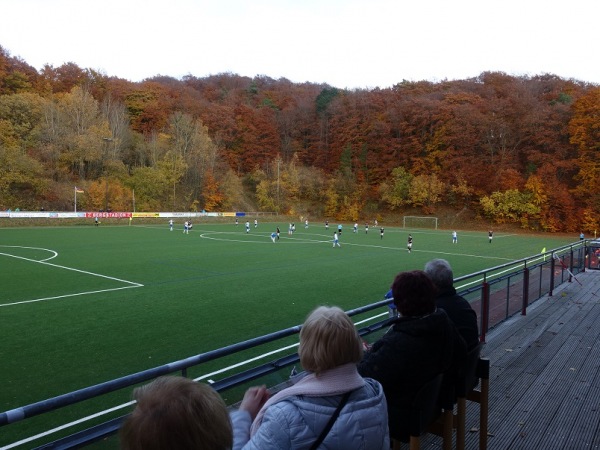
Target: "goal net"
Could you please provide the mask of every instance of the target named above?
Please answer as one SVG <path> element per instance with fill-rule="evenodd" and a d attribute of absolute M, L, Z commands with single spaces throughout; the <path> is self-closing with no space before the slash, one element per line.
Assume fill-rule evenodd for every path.
<path fill-rule="evenodd" d="M 403 216 L 403 228 L 413 228 L 438 229 L 438 217 L 424 216 L 425 217 L 418 216 Z"/>

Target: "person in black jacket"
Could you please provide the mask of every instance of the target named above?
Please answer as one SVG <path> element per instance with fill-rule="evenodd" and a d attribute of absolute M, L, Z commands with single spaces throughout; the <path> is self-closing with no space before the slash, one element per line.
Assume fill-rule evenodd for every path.
<path fill-rule="evenodd" d="M 444 310 L 457 328 L 467 345 L 468 350 L 475 348 L 479 342 L 479 337 L 477 317 L 476 313 L 472 308 L 466 299 L 456 293 L 453 283 L 453 273 L 450 264 L 445 259 L 435 259 L 428 262 L 425 266 L 424 271 L 431 279 L 435 285 L 438 291 L 435 301 L 436 306 Z"/>
<path fill-rule="evenodd" d="M 426 383 L 441 373 L 453 373 L 464 364 L 466 357 L 466 344 L 445 312 L 435 306 L 436 287 L 424 271 L 398 273 L 392 285 L 393 298 L 400 317 L 392 321 L 392 327 L 374 344 L 358 365 L 359 372 L 362 376 L 376 379 L 383 387 L 388 407 L 390 436 L 395 439 L 404 439 L 400 424 L 406 421 L 405 413 L 414 398 L 415 393 Z"/>

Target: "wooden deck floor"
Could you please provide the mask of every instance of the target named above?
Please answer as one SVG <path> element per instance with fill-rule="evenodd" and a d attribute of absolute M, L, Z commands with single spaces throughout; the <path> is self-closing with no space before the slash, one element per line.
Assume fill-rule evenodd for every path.
<path fill-rule="evenodd" d="M 555 289 L 552 297 L 544 297 L 529 308 L 526 316 L 517 315 L 491 331 L 486 338 L 483 355 L 491 360 L 488 450 L 600 449 L 600 271 L 589 271 L 577 275 L 576 279 Z M 478 404 L 467 403 L 467 450 L 478 449 L 478 433 L 468 431 L 478 426 Z M 441 438 L 427 436 L 421 448 L 428 449 L 441 449 Z"/>

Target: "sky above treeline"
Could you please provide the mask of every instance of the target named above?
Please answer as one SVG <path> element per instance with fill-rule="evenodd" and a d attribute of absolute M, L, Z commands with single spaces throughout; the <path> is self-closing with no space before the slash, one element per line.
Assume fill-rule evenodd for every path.
<path fill-rule="evenodd" d="M 68 62 L 112 76 L 138 81 L 158 75 L 180 78 L 186 75 L 201 77 L 228 72 L 250 77 L 262 75 L 276 79 L 286 78 L 296 83 L 325 83 L 338 88 L 386 88 L 402 81 L 437 81 L 472 78 L 485 71 L 501 71 L 514 76 L 556 75 L 562 78 L 600 84 L 600 66 L 597 55 L 600 0 L 490 0 L 168 0 L 0 0 L 0 12 L 3 18 L 0 28 L 0 45 L 38 70 L 46 63 L 56 67 Z"/>

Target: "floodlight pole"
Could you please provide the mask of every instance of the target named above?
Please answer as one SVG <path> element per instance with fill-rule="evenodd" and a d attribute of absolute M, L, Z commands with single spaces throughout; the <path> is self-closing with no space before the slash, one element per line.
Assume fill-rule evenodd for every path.
<path fill-rule="evenodd" d="M 76 214 L 77 210 L 77 189 L 75 186 L 74 191 L 74 211 Z"/>

